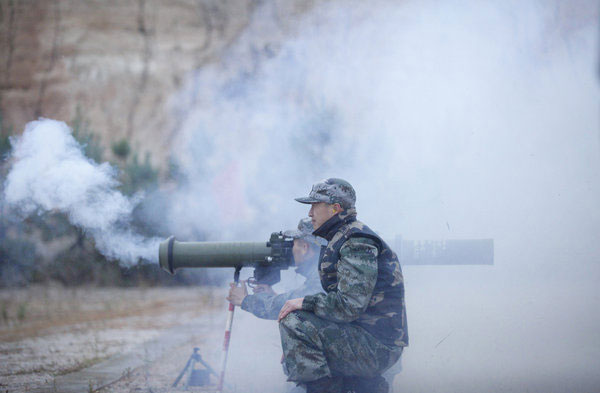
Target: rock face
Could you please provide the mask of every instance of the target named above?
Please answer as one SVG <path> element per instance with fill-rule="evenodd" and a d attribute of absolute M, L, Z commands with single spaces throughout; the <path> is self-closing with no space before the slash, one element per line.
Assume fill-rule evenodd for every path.
<path fill-rule="evenodd" d="M 164 166 L 173 126 L 167 103 L 171 94 L 178 89 L 188 73 L 217 58 L 219 53 L 231 43 L 246 26 L 255 6 L 252 1 L 192 0 L 139 0 L 117 1 L 93 0 L 88 1 L 72 0 L 35 1 L 1 0 L 0 85 L 1 98 L 0 105 L 4 132 L 20 133 L 26 123 L 41 116 L 71 122 L 78 110 L 89 123 L 92 131 L 100 136 L 101 142 L 105 147 L 125 137 L 137 151 L 150 153 L 153 164 Z"/>

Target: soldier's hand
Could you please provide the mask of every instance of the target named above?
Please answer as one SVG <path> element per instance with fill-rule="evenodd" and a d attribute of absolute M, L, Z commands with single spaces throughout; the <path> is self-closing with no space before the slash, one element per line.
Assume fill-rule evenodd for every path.
<path fill-rule="evenodd" d="M 236 306 L 241 306 L 244 299 L 248 294 L 246 284 L 243 279 L 240 286 L 237 286 L 236 283 L 230 283 L 230 287 L 229 294 L 227 300 L 231 303 Z"/>
<path fill-rule="evenodd" d="M 262 284 L 257 284 L 254 288 L 253 290 L 255 294 L 258 293 L 266 293 L 271 295 L 275 295 L 277 293 L 275 293 L 270 285 Z"/>
<path fill-rule="evenodd" d="M 303 297 L 301 298 L 291 299 L 285 302 L 285 303 L 280 311 L 278 318 L 278 322 L 282 320 L 284 318 L 291 312 L 302 309 L 302 304 L 304 299 Z"/>

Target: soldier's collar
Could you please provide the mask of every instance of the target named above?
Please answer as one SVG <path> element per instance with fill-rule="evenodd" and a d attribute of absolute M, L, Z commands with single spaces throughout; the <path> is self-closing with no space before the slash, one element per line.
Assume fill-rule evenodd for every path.
<path fill-rule="evenodd" d="M 356 220 L 357 213 L 355 208 L 350 208 L 335 215 L 325 222 L 323 225 L 313 232 L 313 235 L 318 236 L 324 238 L 329 242 L 342 225 Z"/>
<path fill-rule="evenodd" d="M 339 213 L 340 219 L 346 222 L 352 221 L 356 220 L 356 216 L 357 214 L 356 209 L 357 208 L 353 207 Z"/>

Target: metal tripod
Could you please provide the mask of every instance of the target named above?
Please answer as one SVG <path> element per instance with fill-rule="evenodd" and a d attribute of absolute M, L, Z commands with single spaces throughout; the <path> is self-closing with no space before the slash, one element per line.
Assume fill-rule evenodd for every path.
<path fill-rule="evenodd" d="M 219 377 L 216 373 L 201 357 L 199 353 L 199 348 L 195 347 L 192 354 L 184 367 L 172 385 L 172 387 L 176 387 L 184 375 L 189 370 L 188 378 L 185 385 L 186 389 L 191 386 L 206 386 L 210 384 L 210 374 Z M 196 363 L 199 363 L 205 367 L 205 369 L 196 369 L 195 367 Z"/>

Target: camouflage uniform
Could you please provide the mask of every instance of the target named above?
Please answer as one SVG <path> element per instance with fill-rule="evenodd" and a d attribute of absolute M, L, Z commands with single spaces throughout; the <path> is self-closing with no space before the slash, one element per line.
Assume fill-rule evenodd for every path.
<path fill-rule="evenodd" d="M 296 272 L 306 278 L 304 284 L 300 287 L 291 291 L 276 295 L 267 293 L 258 293 L 246 296 L 241 305 L 242 309 L 251 313 L 260 318 L 267 319 L 276 320 L 281 309 L 286 301 L 290 299 L 299 298 L 310 294 L 314 294 L 322 291 L 320 280 L 317 268 L 318 257 L 311 261 L 307 261 L 301 268 L 297 268 Z"/>
<path fill-rule="evenodd" d="M 399 359 L 404 347 L 408 345 L 404 299 L 403 278 L 398 258 L 382 239 L 356 218 L 354 189 L 342 179 L 329 179 L 322 183 L 315 185 L 308 198 L 297 198 L 302 203 L 340 203 L 345 210 L 329 219 L 314 234 L 328 240 L 328 246 L 322 249 L 319 270 L 322 285 L 327 293 L 305 296 L 301 311 L 292 312 L 280 322 L 282 344 L 289 381 L 308 382 L 331 376 L 356 376 L 370 378 L 381 374 Z"/>
<path fill-rule="evenodd" d="M 319 258 L 319 254 L 317 250 L 311 260 L 306 260 L 296 268 L 296 272 L 306 278 L 302 286 L 291 291 L 276 295 L 271 293 L 258 293 L 251 295 L 245 297 L 241 305 L 242 309 L 252 313 L 259 318 L 276 320 L 281 309 L 286 301 L 290 299 L 299 298 L 311 294 L 322 292 L 321 284 L 317 266 Z M 295 239 L 301 239 L 309 243 L 312 243 L 311 247 L 318 250 L 320 244 L 316 237 L 312 235 L 313 230 L 313 226 L 310 218 L 305 218 L 300 220 L 296 230 L 285 231 L 284 234 Z"/>

